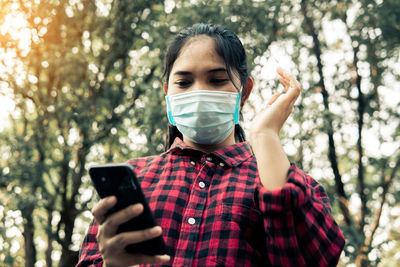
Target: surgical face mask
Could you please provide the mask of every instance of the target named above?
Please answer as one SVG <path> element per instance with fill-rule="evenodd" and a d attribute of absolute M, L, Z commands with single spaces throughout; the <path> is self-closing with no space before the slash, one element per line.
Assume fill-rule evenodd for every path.
<path fill-rule="evenodd" d="M 177 127 L 182 134 L 194 142 L 199 144 L 210 145 L 218 144 L 225 140 L 232 132 L 235 124 L 239 123 L 240 93 L 224 92 L 201 90 L 166 96 L 167 110 L 168 119 L 171 124 Z"/>

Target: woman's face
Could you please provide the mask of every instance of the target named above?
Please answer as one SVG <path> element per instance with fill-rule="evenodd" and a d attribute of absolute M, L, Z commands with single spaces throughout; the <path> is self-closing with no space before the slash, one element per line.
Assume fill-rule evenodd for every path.
<path fill-rule="evenodd" d="M 186 92 L 198 90 L 207 90 L 231 92 L 238 92 L 238 90 L 231 81 L 227 72 L 224 60 L 219 56 L 215 50 L 214 40 L 209 37 L 204 35 L 200 35 L 192 38 L 183 47 L 171 70 L 169 78 L 168 87 L 164 89 L 168 95 L 173 95 Z M 240 85 L 240 81 L 238 77 L 232 77 L 236 85 Z"/>

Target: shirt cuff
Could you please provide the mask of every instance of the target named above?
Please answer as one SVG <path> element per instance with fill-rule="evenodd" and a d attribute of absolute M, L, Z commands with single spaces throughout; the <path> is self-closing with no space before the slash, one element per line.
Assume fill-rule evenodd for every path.
<path fill-rule="evenodd" d="M 311 193 L 311 186 L 309 183 L 308 179 L 306 179 L 307 175 L 296 167 L 292 162 L 288 172 L 287 179 L 287 183 L 282 187 L 271 191 L 267 189 L 261 184 L 261 180 L 259 180 L 259 191 L 258 198 L 260 210 L 267 213 L 274 212 L 283 212 L 300 207 L 307 202 Z"/>

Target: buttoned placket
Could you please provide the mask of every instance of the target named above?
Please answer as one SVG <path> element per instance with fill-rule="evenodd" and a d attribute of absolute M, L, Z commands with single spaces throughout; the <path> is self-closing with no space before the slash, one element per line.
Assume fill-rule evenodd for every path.
<path fill-rule="evenodd" d="M 193 160 L 189 161 L 191 167 L 200 169 L 197 174 L 195 170 L 195 177 L 193 177 L 194 185 L 191 189 L 187 205 L 184 211 L 180 235 L 187 235 L 189 232 L 189 237 L 183 238 L 183 237 L 178 240 L 198 240 L 199 229 L 202 217 L 205 210 L 205 205 L 207 201 L 208 193 L 207 187 L 210 183 L 216 169 L 216 165 L 213 161 L 212 157 L 203 155 L 200 162 Z M 195 241 L 189 244 L 184 241 L 179 241 L 176 247 L 185 246 L 185 250 L 177 250 L 177 253 L 188 253 L 192 250 L 195 254 L 196 246 Z M 184 262 L 173 261 L 172 266 L 192 266 L 193 257 L 186 257 L 175 257 L 175 259 L 181 258 L 185 258 Z"/>

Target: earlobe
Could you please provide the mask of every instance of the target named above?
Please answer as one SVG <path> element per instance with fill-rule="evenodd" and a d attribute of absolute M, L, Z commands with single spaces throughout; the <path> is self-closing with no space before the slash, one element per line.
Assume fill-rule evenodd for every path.
<path fill-rule="evenodd" d="M 250 76 L 246 81 L 246 83 L 242 91 L 242 92 L 241 106 L 245 105 L 244 104 L 248 99 L 253 88 L 253 80 Z"/>
<path fill-rule="evenodd" d="M 165 83 L 164 81 L 163 88 L 166 95 L 167 95 L 168 90 L 167 85 L 166 81 Z"/>

